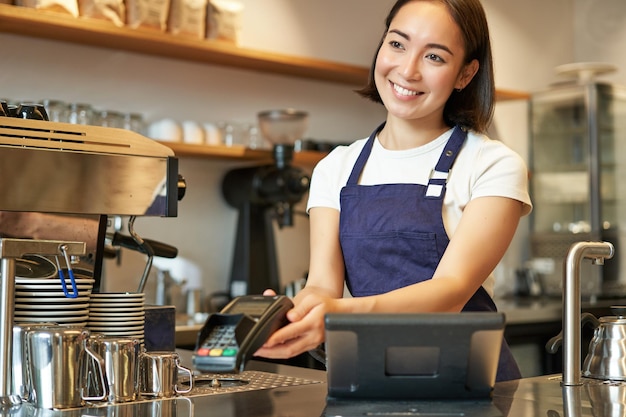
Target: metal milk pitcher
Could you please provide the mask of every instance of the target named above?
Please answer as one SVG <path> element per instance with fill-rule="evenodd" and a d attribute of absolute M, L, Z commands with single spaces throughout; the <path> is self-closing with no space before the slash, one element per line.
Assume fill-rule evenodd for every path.
<path fill-rule="evenodd" d="M 35 328 L 53 327 L 58 325 L 52 323 L 19 323 L 13 325 L 12 353 L 11 382 L 11 392 L 21 397 L 23 401 L 28 400 L 30 393 L 30 383 L 27 369 L 28 367 L 29 356 L 26 344 L 25 336 L 28 331 Z"/>
<path fill-rule="evenodd" d="M 615 380 L 626 381 L 626 361 L 624 361 L 624 352 L 626 352 L 626 307 L 622 306 L 611 306 L 611 310 L 615 316 L 609 316 L 600 318 L 589 346 L 589 352 L 583 364 L 582 376 L 605 380 Z"/>
<path fill-rule="evenodd" d="M 104 359 L 106 379 L 108 388 L 107 402 L 111 403 L 121 403 L 135 400 L 137 397 L 137 378 L 138 368 L 139 342 L 137 339 L 126 338 L 108 337 L 97 335 L 96 337 L 92 336 L 89 342 L 89 346 L 99 355 Z M 96 392 L 100 391 L 97 386 L 95 388 Z M 87 391 L 91 394 L 91 390 Z"/>
<path fill-rule="evenodd" d="M 153 352 L 141 352 L 139 356 L 139 393 L 141 396 L 154 398 L 168 398 L 180 394 L 189 393 L 193 387 L 193 372 L 189 369 L 181 365 L 178 353 L 166 351 L 155 351 Z M 179 379 L 179 371 L 189 376 L 189 386 L 186 388 L 180 388 Z"/>
<path fill-rule="evenodd" d="M 28 370 L 30 378 L 31 390 L 30 400 L 37 408 L 56 409 L 79 407 L 84 405 L 86 401 L 100 401 L 105 399 L 107 395 L 107 387 L 105 376 L 104 360 L 86 345 L 90 334 L 88 330 L 76 327 L 63 327 L 59 326 L 32 330 L 26 333 L 26 337 L 29 355 Z M 88 370 L 94 365 L 101 389 L 102 395 L 88 396 L 86 390 Z"/>

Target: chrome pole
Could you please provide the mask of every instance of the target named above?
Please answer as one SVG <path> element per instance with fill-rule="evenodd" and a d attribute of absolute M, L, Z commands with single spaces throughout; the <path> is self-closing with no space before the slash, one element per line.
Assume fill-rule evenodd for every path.
<path fill-rule="evenodd" d="M 1 276 L 0 283 L 0 299 L 2 303 L 0 306 L 0 407 L 4 408 L 11 407 L 21 404 L 21 397 L 11 393 L 12 361 L 12 330 L 14 314 L 15 263 L 15 258 L 0 258 L 0 265 Z"/>
<path fill-rule="evenodd" d="M 591 259 L 594 264 L 602 265 L 605 259 L 610 259 L 614 254 L 614 246 L 608 242 L 577 242 L 571 246 L 567 255 L 563 283 L 563 372 L 562 385 L 569 386 L 582 385 L 581 378 L 581 321 L 580 268 L 583 258 Z"/>

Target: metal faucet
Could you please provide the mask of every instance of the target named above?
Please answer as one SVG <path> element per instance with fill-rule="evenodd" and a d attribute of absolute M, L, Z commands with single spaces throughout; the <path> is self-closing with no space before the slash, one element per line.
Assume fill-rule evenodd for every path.
<path fill-rule="evenodd" d="M 591 259 L 594 264 L 603 265 L 605 259 L 611 259 L 615 252 L 613 244 L 606 242 L 577 242 L 571 246 L 567 255 L 563 283 L 563 290 L 564 294 L 563 303 L 563 371 L 562 386 L 569 386 L 582 385 L 581 378 L 581 321 L 580 268 L 583 258 Z"/>

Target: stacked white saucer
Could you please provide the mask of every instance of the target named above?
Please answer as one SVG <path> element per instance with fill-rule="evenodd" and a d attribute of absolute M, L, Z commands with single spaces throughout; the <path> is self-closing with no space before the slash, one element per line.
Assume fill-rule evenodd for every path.
<path fill-rule="evenodd" d="M 142 344 L 144 340 L 145 306 L 145 295 L 142 293 L 119 292 L 121 293 L 92 293 L 89 302 L 89 319 L 86 327 L 93 333 L 100 334 L 112 337 L 120 337 L 137 339 Z"/>
<path fill-rule="evenodd" d="M 45 322 L 56 323 L 60 325 L 83 326 L 87 324 L 89 313 L 89 301 L 95 280 L 91 278 L 75 278 L 77 297 L 73 299 L 65 296 L 59 277 L 38 279 L 17 277 L 15 287 L 15 299 L 14 322 L 19 323 L 32 323 Z M 73 291 L 70 279 L 65 279 L 66 287 L 72 295 Z"/>

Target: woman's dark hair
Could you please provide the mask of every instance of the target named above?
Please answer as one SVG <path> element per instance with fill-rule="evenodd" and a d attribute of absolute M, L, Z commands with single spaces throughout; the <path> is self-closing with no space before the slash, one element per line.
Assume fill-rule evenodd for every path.
<path fill-rule="evenodd" d="M 480 68 L 469 84 L 461 91 L 454 91 L 446 103 L 444 110 L 444 121 L 450 126 L 458 125 L 462 127 L 480 132 L 485 132 L 492 118 L 494 108 L 495 90 L 491 47 L 488 27 L 485 13 L 479 0 L 398 0 L 391 9 L 386 19 L 386 27 L 371 65 L 368 83 L 364 88 L 357 90 L 358 94 L 375 102 L 383 104 L 375 83 L 374 74 L 378 52 L 381 48 L 392 21 L 403 6 L 414 1 L 430 1 L 442 3 L 446 6 L 451 16 L 460 29 L 463 38 L 465 49 L 465 64 L 477 59 Z"/>

